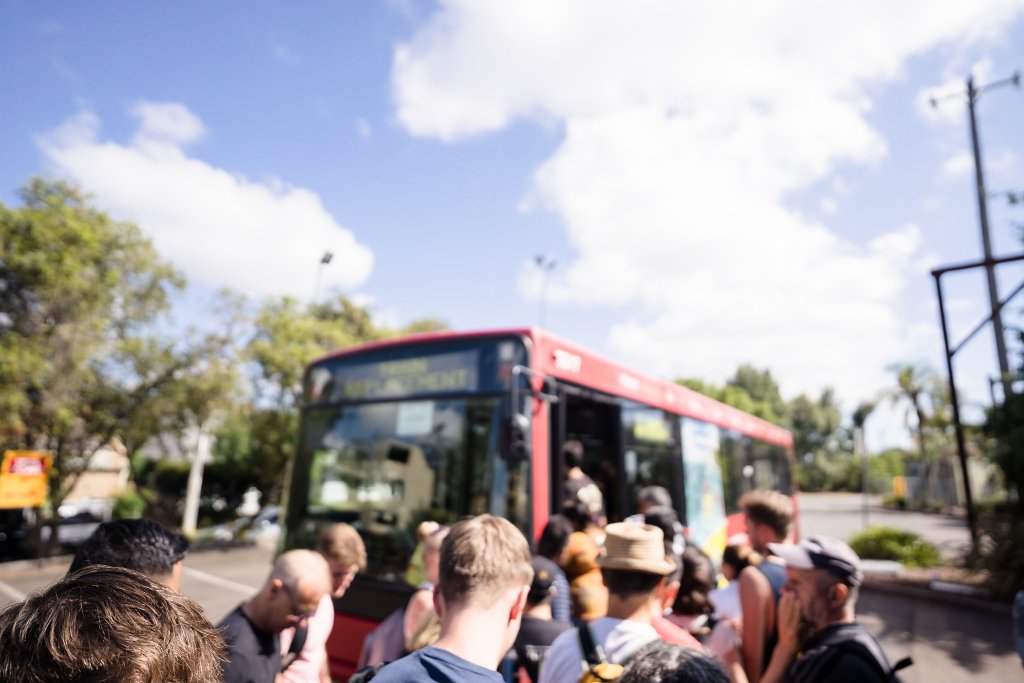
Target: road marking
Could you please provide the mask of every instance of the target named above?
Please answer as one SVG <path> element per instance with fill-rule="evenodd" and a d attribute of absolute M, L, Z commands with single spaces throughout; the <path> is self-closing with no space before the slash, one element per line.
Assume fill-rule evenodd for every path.
<path fill-rule="evenodd" d="M 0 580 L 0 590 L 6 594 L 15 601 L 18 602 L 22 601 L 28 596 L 12 586 Z"/>
<path fill-rule="evenodd" d="M 208 583 L 230 589 L 241 593 L 248 596 L 255 593 L 260 589 L 212 575 L 192 568 L 185 567 L 183 570 L 186 575 Z"/>

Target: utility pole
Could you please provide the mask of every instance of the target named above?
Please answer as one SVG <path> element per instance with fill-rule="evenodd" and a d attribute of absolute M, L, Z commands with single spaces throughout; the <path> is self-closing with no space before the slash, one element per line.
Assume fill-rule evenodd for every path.
<path fill-rule="evenodd" d="M 1000 311 L 999 296 L 994 266 L 991 262 L 993 257 L 988 222 L 987 202 L 975 108 L 976 103 L 981 94 L 985 90 L 1007 84 L 1020 85 L 1020 75 L 1018 71 L 1013 77 L 988 84 L 979 88 L 975 87 L 973 76 L 967 77 L 967 101 L 972 147 L 975 166 L 976 186 L 980 226 L 984 253 L 985 267 L 1000 376 L 1004 400 L 1011 394 L 1010 372 L 1005 341 L 1005 334 Z"/>

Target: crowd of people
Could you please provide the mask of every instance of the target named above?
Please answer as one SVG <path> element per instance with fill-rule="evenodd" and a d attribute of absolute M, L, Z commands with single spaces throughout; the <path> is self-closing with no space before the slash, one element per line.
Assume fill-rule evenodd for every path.
<path fill-rule="evenodd" d="M 863 576 L 858 556 L 842 541 L 819 536 L 792 543 L 793 504 L 784 494 L 753 490 L 740 500 L 748 531 L 725 549 L 720 571 L 706 554 L 687 543 L 667 490 L 651 486 L 640 492 L 637 516 L 607 525 L 600 491 L 582 471 L 582 448 L 569 443 L 564 514 L 551 516 L 532 553 L 522 532 L 505 519 L 483 514 L 447 526 L 429 522 L 418 529 L 419 546 L 406 579 L 416 586 L 408 603 L 367 638 L 357 681 L 383 683 L 419 681 L 553 683 L 585 681 L 739 683 L 892 681 L 895 671 L 876 641 L 855 622 L 855 607 Z M 103 523 L 77 553 L 67 575 L 43 591 L 0 612 L 0 681 L 139 681 L 257 683 L 329 683 L 326 644 L 334 625 L 334 605 L 368 561 L 358 530 L 342 523 L 324 528 L 314 549 L 281 553 L 261 588 L 214 627 L 196 604 L 178 593 L 188 541 L 154 522 L 135 520 Z"/>

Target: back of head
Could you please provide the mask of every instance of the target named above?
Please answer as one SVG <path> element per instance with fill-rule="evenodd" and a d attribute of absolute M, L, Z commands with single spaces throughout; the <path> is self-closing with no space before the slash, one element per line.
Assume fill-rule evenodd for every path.
<path fill-rule="evenodd" d="M 682 576 L 678 593 L 672 609 L 678 614 L 694 616 L 714 612 L 708 595 L 714 586 L 714 565 L 708 556 L 695 546 L 689 546 L 682 552 Z"/>
<path fill-rule="evenodd" d="M 565 460 L 565 465 L 567 469 L 583 466 L 584 450 L 581 442 L 574 439 L 565 442 L 562 448 L 562 452 Z"/>
<path fill-rule="evenodd" d="M 554 559 L 561 555 L 568 543 L 569 537 L 573 531 L 573 526 L 564 515 L 557 514 L 551 516 L 544 528 L 538 541 L 537 550 L 538 554 L 549 559 Z"/>
<path fill-rule="evenodd" d="M 275 562 L 268 581 L 279 580 L 290 590 L 306 593 L 326 594 L 331 590 L 331 580 L 329 568 L 326 561 L 320 553 L 308 550 L 300 549 L 286 552 L 280 555 Z"/>
<path fill-rule="evenodd" d="M 357 567 L 361 571 L 365 571 L 367 564 L 367 557 L 365 545 L 357 530 L 349 524 L 340 523 L 326 527 L 319 536 L 316 548 L 319 553 L 329 560 L 336 562 L 345 567 Z"/>
<path fill-rule="evenodd" d="M 513 524 L 502 518 L 486 514 L 460 521 L 452 526 L 442 545 L 440 556 L 439 588 L 447 605 L 472 603 L 487 607 L 493 605 L 507 589 L 530 585 L 533 575 L 530 550 L 525 537 Z"/>
<path fill-rule="evenodd" d="M 698 651 L 666 643 L 661 643 L 644 649 L 642 656 L 635 656 L 626 667 L 619 679 L 619 683 L 728 683 L 729 677 L 725 670 L 713 657 Z"/>
<path fill-rule="evenodd" d="M 87 567 L 68 575 L 46 589 L 0 612 L 0 681 L 19 681 L 23 683 L 54 683 L 72 681 L 87 683 L 109 683 L 161 681 L 168 683 L 211 683 L 222 680 L 220 663 L 225 653 L 224 641 L 196 603 L 132 570 L 99 565 Z"/>
<path fill-rule="evenodd" d="M 789 535 L 792 528 L 794 513 L 792 501 L 790 497 L 776 491 L 756 490 L 748 492 L 741 497 L 739 504 L 745 515 L 753 522 L 770 528 L 779 541 L 783 540 Z"/>
<path fill-rule="evenodd" d="M 187 539 L 155 522 L 144 519 L 106 521 L 98 526 L 86 541 L 78 548 L 68 573 L 72 573 L 87 566 L 102 565 L 132 569 L 161 582 L 172 574 L 174 565 L 183 560 L 189 548 L 189 543 Z"/>
<path fill-rule="evenodd" d="M 672 508 L 672 499 L 667 489 L 661 486 L 648 486 L 641 489 L 638 495 L 638 502 L 641 509 L 656 507 Z"/>
<path fill-rule="evenodd" d="M 732 567 L 734 571 L 737 575 L 748 566 L 760 564 L 763 558 L 747 544 L 731 544 L 724 549 L 722 557 L 722 564 Z"/>

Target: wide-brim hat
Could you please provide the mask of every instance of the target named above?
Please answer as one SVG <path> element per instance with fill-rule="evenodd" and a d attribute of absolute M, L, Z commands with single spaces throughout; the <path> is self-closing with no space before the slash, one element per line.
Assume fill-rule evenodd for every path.
<path fill-rule="evenodd" d="M 673 572 L 676 565 L 666 557 L 663 531 L 652 525 L 626 522 L 610 524 L 605 528 L 606 536 L 603 556 L 598 559 L 599 566 L 603 569 L 625 570 L 665 576 Z"/>

